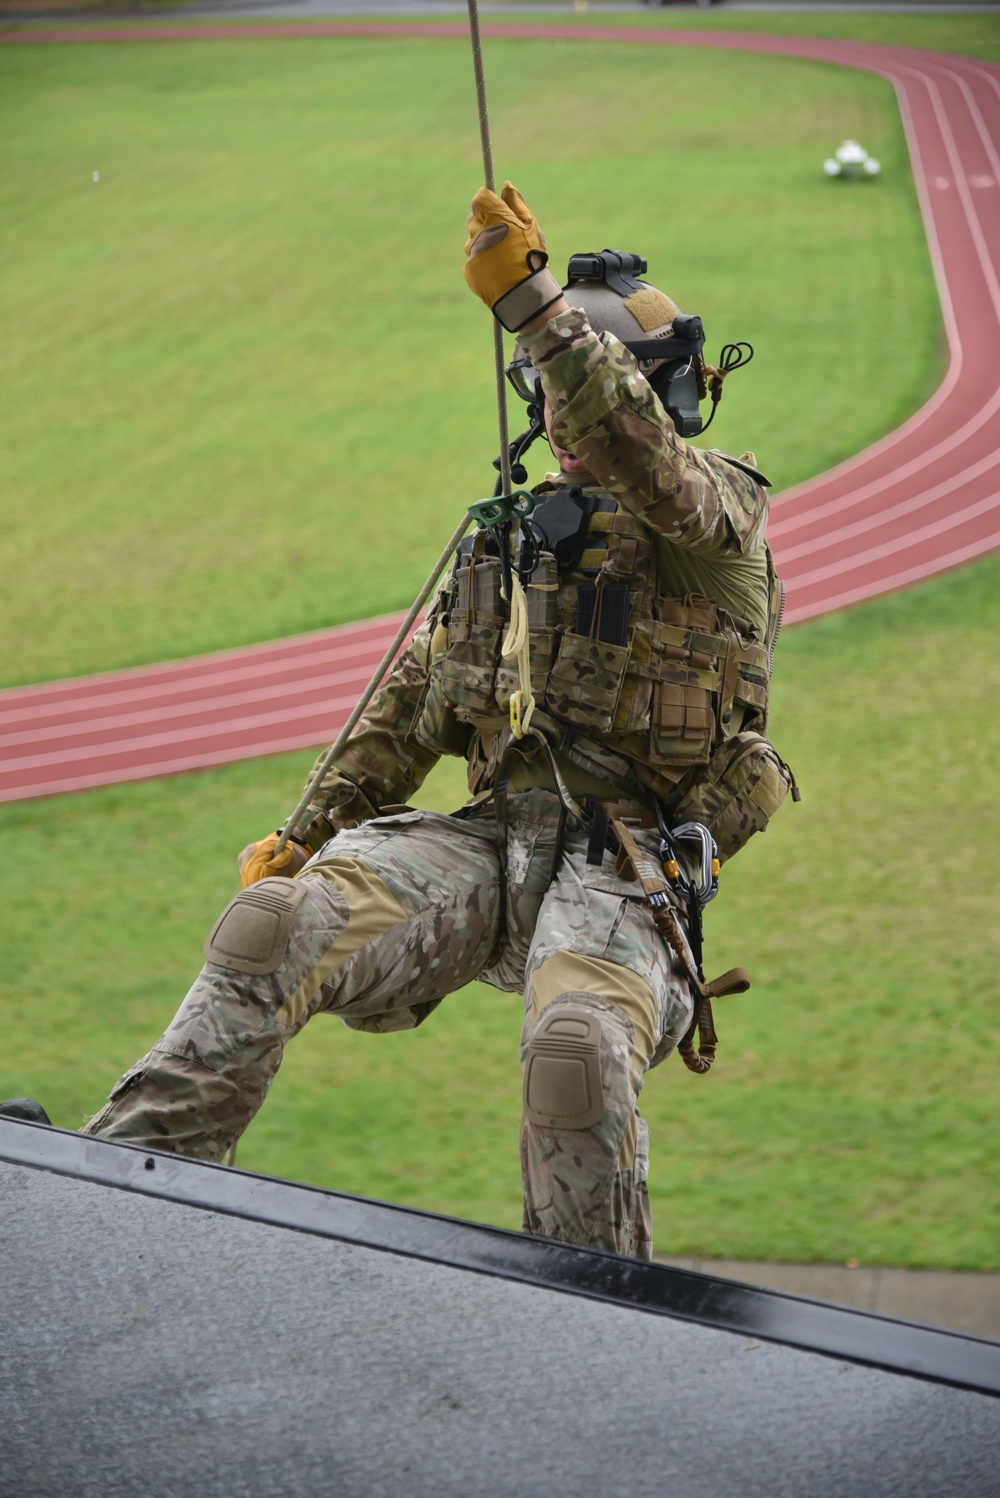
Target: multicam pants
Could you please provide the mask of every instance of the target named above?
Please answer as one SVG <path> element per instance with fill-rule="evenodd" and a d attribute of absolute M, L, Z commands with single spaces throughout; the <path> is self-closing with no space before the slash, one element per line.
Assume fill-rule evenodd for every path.
<path fill-rule="evenodd" d="M 526 1073 L 522 1150 L 525 1231 L 648 1258 L 652 1235 L 647 1190 L 648 1130 L 636 1107 L 645 1069 L 668 1054 L 685 1032 L 694 1009 L 688 981 L 655 929 L 637 884 L 615 878 L 609 854 L 600 868 L 586 863 L 586 831 L 569 818 L 557 858 L 560 816 L 556 796 L 537 788 L 509 798 L 503 848 L 492 804 L 457 817 L 416 810 L 372 820 L 329 841 L 294 881 L 268 880 L 252 886 L 227 908 L 206 948 L 210 957 L 161 1040 L 120 1080 L 85 1132 L 218 1162 L 250 1123 L 279 1067 L 285 1043 L 317 1012 L 334 1013 L 352 1027 L 377 1033 L 414 1027 L 446 996 L 475 978 L 526 996 L 521 1060 Z"/>

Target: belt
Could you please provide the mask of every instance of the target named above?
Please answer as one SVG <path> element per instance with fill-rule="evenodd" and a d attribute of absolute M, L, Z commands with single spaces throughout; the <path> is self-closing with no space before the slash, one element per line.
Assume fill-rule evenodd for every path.
<path fill-rule="evenodd" d="M 620 820 L 628 825 L 642 829 L 651 829 L 657 827 L 658 823 L 656 812 L 650 805 L 634 799 L 624 799 L 617 801 L 606 801 L 598 802 L 587 796 L 585 803 L 587 809 L 593 813 L 600 807 L 608 821 Z"/>

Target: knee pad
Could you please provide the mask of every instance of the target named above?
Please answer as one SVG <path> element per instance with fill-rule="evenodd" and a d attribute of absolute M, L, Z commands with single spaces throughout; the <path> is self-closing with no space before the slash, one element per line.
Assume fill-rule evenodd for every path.
<path fill-rule="evenodd" d="M 526 1120 L 548 1128 L 585 1129 L 599 1122 L 606 1111 L 601 1065 L 602 1035 L 600 1012 L 588 1004 L 557 1001 L 545 1009 L 531 1037 L 525 1057 L 523 1104 Z"/>
<path fill-rule="evenodd" d="M 204 954 L 207 961 L 236 971 L 253 975 L 267 975 L 277 971 L 285 957 L 295 913 L 307 887 L 301 882 L 275 876 L 258 882 L 241 891 L 224 910 L 205 943 Z"/>

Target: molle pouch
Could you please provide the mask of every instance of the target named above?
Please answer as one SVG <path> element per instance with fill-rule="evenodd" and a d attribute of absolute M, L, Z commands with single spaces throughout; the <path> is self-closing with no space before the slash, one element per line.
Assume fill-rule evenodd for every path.
<path fill-rule="evenodd" d="M 542 551 L 525 588 L 529 634 L 529 650 L 532 690 L 539 707 L 544 701 L 548 678 L 555 652 L 559 586 L 557 561 L 553 553 Z M 505 712 L 508 708 L 511 694 L 519 688 L 520 683 L 515 663 L 501 660 L 498 666 L 496 690 L 496 701 Z"/>
<path fill-rule="evenodd" d="M 559 585 L 556 559 L 551 553 L 542 552 L 525 589 L 529 630 L 553 629 L 558 621 L 558 593 Z"/>
<path fill-rule="evenodd" d="M 496 673 L 505 621 L 499 560 L 494 558 L 475 559 L 473 555 L 462 556 L 456 577 L 456 601 L 449 620 L 447 651 L 437 667 L 439 683 L 448 703 L 466 714 L 492 715 Z"/>
<path fill-rule="evenodd" d="M 531 628 L 529 632 L 529 653 L 532 691 L 538 705 L 542 706 L 546 699 L 549 675 L 552 667 L 557 637 L 556 631 L 551 628 Z M 497 666 L 495 700 L 498 705 L 506 714 L 512 693 L 520 688 L 520 681 L 516 663 L 499 658 Z"/>
<path fill-rule="evenodd" d="M 668 765 L 689 765 L 708 763 L 714 738 L 715 722 L 711 693 L 698 686 L 660 680 L 654 684 L 651 711 L 651 758 L 653 762 Z"/>
<path fill-rule="evenodd" d="M 767 647 L 751 641 L 742 645 L 734 701 L 744 709 L 743 726 L 762 732 L 766 731 L 770 666 Z"/>
<path fill-rule="evenodd" d="M 741 849 L 754 833 L 763 831 L 783 803 L 791 782 L 791 773 L 768 740 L 755 732 L 740 732 L 718 746 L 706 767 L 672 810 L 671 819 L 675 825 L 688 821 L 702 821 L 715 839 L 723 862 Z"/>
<path fill-rule="evenodd" d="M 708 763 L 716 740 L 719 707 L 730 643 L 718 631 L 718 615 L 713 603 L 696 595 L 689 595 L 683 600 L 667 600 L 659 606 L 659 621 L 652 626 L 651 656 L 652 696 L 650 711 L 650 754 L 653 765 L 691 766 Z"/>
<path fill-rule="evenodd" d="M 629 609 L 629 589 L 626 583 L 604 583 L 600 584 L 582 584 L 577 589 L 577 609 L 576 632 L 607 643 L 623 646 L 628 643 Z"/>
<path fill-rule="evenodd" d="M 501 592 L 501 572 L 499 559 L 490 557 L 476 559 L 472 553 L 461 556 L 455 579 L 456 603 L 451 615 L 472 619 L 483 618 L 500 622 L 504 616 L 504 607 Z"/>
<path fill-rule="evenodd" d="M 662 623 L 707 634 L 715 634 L 718 629 L 718 614 L 715 604 L 709 599 L 699 594 L 688 594 L 682 599 L 667 599 L 660 602 L 657 609 L 657 615 Z"/>
<path fill-rule="evenodd" d="M 492 622 L 470 622 L 453 616 L 449 628 L 449 644 L 447 652 L 438 668 L 440 686 L 448 703 L 462 712 L 479 716 L 494 714 L 494 690 L 504 624 Z"/>
<path fill-rule="evenodd" d="M 562 635 L 557 656 L 550 673 L 546 699 L 547 710 L 560 718 L 592 732 L 604 733 L 611 730 L 629 659 L 629 648 L 567 631 Z"/>

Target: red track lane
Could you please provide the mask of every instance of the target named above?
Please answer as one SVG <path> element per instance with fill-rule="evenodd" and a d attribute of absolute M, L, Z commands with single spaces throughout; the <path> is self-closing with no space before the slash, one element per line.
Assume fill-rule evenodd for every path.
<path fill-rule="evenodd" d="M 858 67 L 888 78 L 898 94 L 941 300 L 951 355 L 946 378 L 932 399 L 899 429 L 837 468 L 776 498 L 768 532 L 788 591 L 787 622 L 803 620 L 906 585 L 1000 547 L 1000 396 L 994 371 L 1000 328 L 1000 67 L 970 59 L 895 47 L 818 39 L 625 28 L 490 24 L 485 36 L 736 48 Z M 398 628 L 399 615 L 194 659 L 0 693 L 0 800 L 13 800 L 190 770 L 326 742 L 334 737 Z M 211 39 L 215 37 L 467 37 L 465 26 L 319 24 L 306 27 L 232 23 L 198 27 L 136 25 L 9 32 L 4 43 Z"/>

